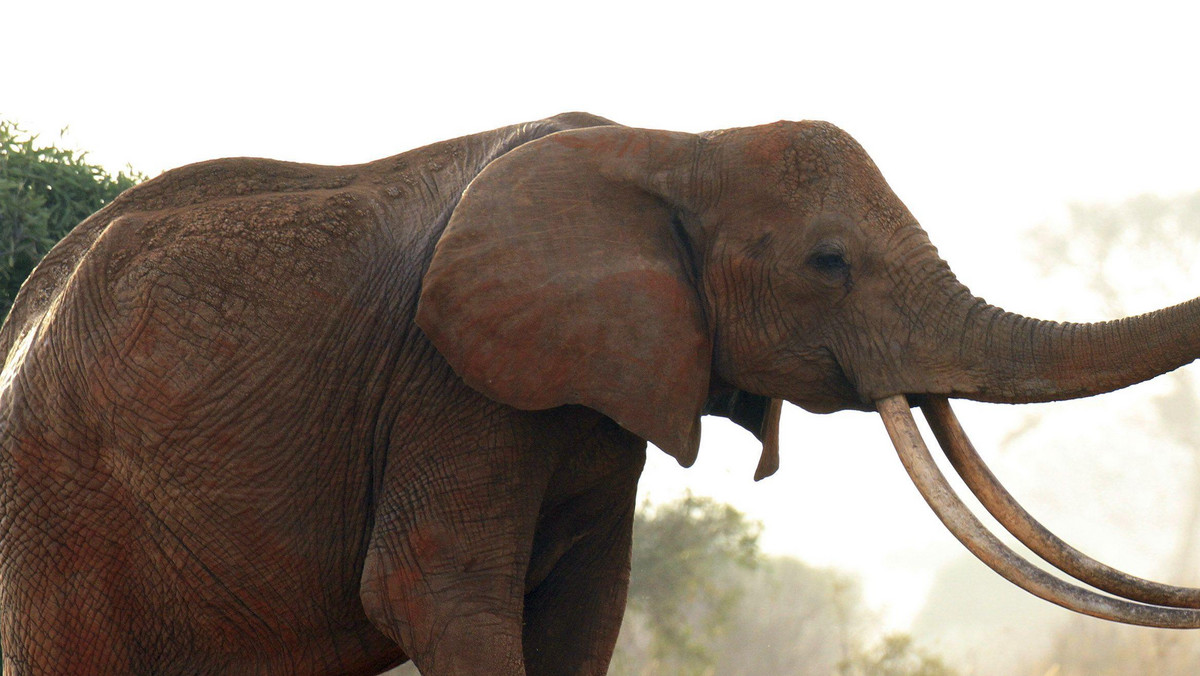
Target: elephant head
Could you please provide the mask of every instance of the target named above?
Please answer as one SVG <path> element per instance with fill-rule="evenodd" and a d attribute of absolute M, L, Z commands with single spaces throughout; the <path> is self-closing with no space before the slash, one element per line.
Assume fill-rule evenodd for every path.
<path fill-rule="evenodd" d="M 828 123 L 782 123 L 696 135 L 608 126 L 560 132 L 525 145 L 493 162 L 471 184 L 452 214 L 424 281 L 417 322 L 459 375 L 471 386 L 499 401 L 525 410 L 577 404 L 595 408 L 689 466 L 697 454 L 700 416 L 707 411 L 728 415 L 765 441 L 759 477 L 774 471 L 779 402 L 784 399 L 810 411 L 879 410 L 913 478 L 944 521 L 974 551 L 1014 582 L 1057 603 L 1097 616 L 1156 626 L 1200 626 L 1200 592 L 1141 581 L 1087 560 L 1032 522 L 977 461 L 944 401 L 948 396 L 1011 404 L 1065 399 L 1108 392 L 1187 364 L 1200 355 L 1200 299 L 1137 318 L 1094 324 L 1069 324 L 1029 319 L 989 305 L 971 294 L 957 279 L 864 150 L 847 134 Z M 999 519 L 1051 562 L 1081 579 L 1132 602 L 1069 587 L 1016 558 L 960 508 L 913 428 L 907 402 L 921 403 L 947 452 Z"/>

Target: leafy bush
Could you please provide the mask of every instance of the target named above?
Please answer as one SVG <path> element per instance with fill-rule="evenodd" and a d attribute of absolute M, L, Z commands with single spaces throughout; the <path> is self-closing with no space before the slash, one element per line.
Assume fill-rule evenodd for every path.
<path fill-rule="evenodd" d="M 0 315 L 7 314 L 21 284 L 49 249 L 78 223 L 145 177 L 131 170 L 112 175 L 102 168 L 87 161 L 86 153 L 38 143 L 36 135 L 27 134 L 13 122 L 0 120 Z"/>

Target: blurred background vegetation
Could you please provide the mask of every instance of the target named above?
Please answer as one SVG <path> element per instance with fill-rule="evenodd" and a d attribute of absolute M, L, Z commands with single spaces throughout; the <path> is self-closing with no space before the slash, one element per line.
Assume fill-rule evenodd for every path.
<path fill-rule="evenodd" d="M 762 554 L 757 544 L 762 527 L 731 507 L 689 493 L 670 503 L 641 505 L 635 525 L 633 564 L 628 606 L 610 673 L 617 676 L 700 675 L 965 676 L 1112 676 L 1132 674 L 1179 676 L 1200 674 L 1200 633 L 1142 629 L 1064 615 L 1020 592 L 970 558 L 945 567 L 930 589 L 926 606 L 906 633 L 887 632 L 873 610 L 864 603 L 861 582 L 835 569 L 816 568 L 794 558 Z M 1035 230 L 1029 239 L 1049 289 L 1064 275 L 1084 275 L 1098 312 L 1115 316 L 1146 310 L 1138 298 L 1147 285 L 1169 285 L 1181 301 L 1197 294 L 1184 280 L 1200 253 L 1200 196 L 1199 192 L 1170 198 L 1148 195 L 1114 203 L 1072 206 L 1064 220 Z M 79 222 L 146 177 L 129 168 L 114 174 L 87 161 L 86 153 L 40 142 L 11 121 L 0 120 L 0 311 L 6 315 L 21 282 L 53 244 Z M 1180 513 L 1172 551 L 1151 556 L 1167 564 L 1153 573 L 1175 584 L 1200 584 L 1200 397 L 1191 371 L 1171 373 L 1166 389 L 1133 418 L 1133 426 L 1158 444 L 1141 452 L 1175 457 L 1174 482 L 1167 491 L 1150 491 L 1142 500 L 1170 500 Z M 1105 441 L 1077 431 L 1067 438 L 1031 413 L 1025 426 L 1010 435 L 1002 452 L 1020 455 L 1024 444 L 1057 447 L 1073 470 L 1087 465 Z M 1136 471 L 1137 460 L 1127 458 L 1110 472 L 1125 474 Z M 1172 477 L 1152 477 L 1146 485 L 1165 486 Z M 1076 511 L 1080 502 L 1067 499 L 1062 511 Z M 409 664 L 392 673 L 417 673 Z"/>
<path fill-rule="evenodd" d="M 942 660 L 921 650 L 907 634 L 881 635 L 878 621 L 864 604 L 859 582 L 836 570 L 815 568 L 791 557 L 762 555 L 757 546 L 760 527 L 732 507 L 690 494 L 662 505 L 643 504 L 635 520 L 633 562 L 627 610 L 609 674 L 616 676 L 732 676 L 772 674 L 783 676 L 951 676 L 955 673 Z"/>

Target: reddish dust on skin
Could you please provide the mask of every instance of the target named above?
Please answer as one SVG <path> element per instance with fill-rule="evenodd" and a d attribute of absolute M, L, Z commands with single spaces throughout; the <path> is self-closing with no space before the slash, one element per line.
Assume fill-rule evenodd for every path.
<path fill-rule="evenodd" d="M 364 579 L 363 586 L 364 597 L 369 601 L 372 596 L 376 599 L 373 604 L 378 608 L 388 609 L 387 613 L 399 611 L 398 616 L 404 618 L 404 623 L 411 627 L 427 626 L 432 617 L 436 600 L 427 593 L 428 586 L 418 565 L 410 566 L 392 566 L 384 576 Z"/>
<path fill-rule="evenodd" d="M 368 613 L 378 623 L 380 615 L 401 617 L 409 627 L 427 626 L 433 615 L 437 600 L 431 596 L 429 583 L 425 574 L 425 569 L 429 562 L 446 550 L 445 538 L 432 529 L 418 526 L 408 534 L 405 540 L 407 551 L 402 554 L 398 552 L 387 553 L 390 548 L 372 552 L 367 559 L 361 585 L 361 594 Z"/>
<path fill-rule="evenodd" d="M 680 355 L 686 350 L 696 349 L 695 336 L 701 329 L 698 298 L 688 292 L 688 288 L 678 275 L 672 272 L 653 269 L 636 269 L 613 275 L 596 285 L 596 292 L 612 297 L 619 314 L 639 318 L 639 322 L 616 322 L 617 317 L 606 318 L 599 323 L 602 330 L 611 324 L 614 329 L 599 338 L 608 340 L 607 348 L 615 354 L 634 359 L 643 354 L 651 359 L 638 365 L 653 371 L 672 364 L 686 368 L 692 365 L 680 362 Z M 695 375 L 686 371 L 670 374 L 691 379 Z"/>
<path fill-rule="evenodd" d="M 755 165 L 766 166 L 773 164 L 789 150 L 793 143 L 793 135 L 785 133 L 784 125 L 793 126 L 793 124 L 781 122 L 766 126 L 770 130 L 752 135 L 745 147 L 747 156 Z"/>
<path fill-rule="evenodd" d="M 446 589 L 435 589 L 435 584 L 445 587 L 444 573 L 455 573 L 451 565 L 462 548 L 454 545 L 450 532 L 443 527 L 430 525 L 417 525 L 405 537 L 406 550 L 402 556 L 384 556 L 368 567 L 363 583 L 364 597 L 378 599 L 373 603 L 379 607 L 399 609 L 398 617 L 404 618 L 404 623 L 411 628 L 428 628 L 435 619 L 436 610 L 447 601 L 441 594 Z M 381 560 L 391 560 L 383 574 L 374 573 Z M 471 558 L 458 572 L 469 572 L 475 560 Z"/>
<path fill-rule="evenodd" d="M 424 561 L 436 559 L 444 553 L 454 551 L 449 539 L 443 529 L 430 526 L 418 526 L 408 533 L 407 540 L 409 550 L 416 559 Z"/>
<path fill-rule="evenodd" d="M 614 275 L 596 286 L 596 291 L 620 300 L 612 308 L 614 316 L 630 317 L 634 321 L 602 321 L 592 341 L 617 367 L 592 377 L 623 381 L 615 388 L 595 387 L 600 399 L 598 408 L 630 431 L 654 443 L 677 458 L 689 457 L 692 431 L 707 393 L 712 350 L 708 330 L 703 321 L 697 296 L 675 270 L 641 269 Z M 623 393 L 642 391 L 644 398 L 641 403 L 631 403 Z"/>
<path fill-rule="evenodd" d="M 649 137 L 645 134 L 633 133 L 626 129 L 601 127 L 587 133 L 558 134 L 547 138 L 560 145 L 575 150 L 583 150 L 595 153 L 599 156 L 611 156 L 620 157 L 645 155 L 650 147 Z M 613 129 L 621 129 L 615 133 Z"/>
<path fill-rule="evenodd" d="M 562 279 L 563 289 L 539 287 L 537 296 L 501 288 L 488 289 L 474 320 L 462 323 L 449 345 L 475 345 L 459 351 L 462 376 L 485 393 L 520 408 L 537 409 L 580 403 L 596 406 L 593 396 L 607 396 L 601 381 L 612 376 L 609 366 L 620 365 L 639 391 L 663 382 L 694 381 L 698 360 L 691 357 L 703 349 L 707 360 L 707 346 L 699 317 L 698 301 L 676 271 L 657 269 L 596 271 L 588 285 L 599 303 L 563 303 L 554 315 L 532 311 L 545 305 L 544 296 L 575 298 L 580 279 Z M 597 359 L 606 364 L 601 373 L 594 372 Z"/>

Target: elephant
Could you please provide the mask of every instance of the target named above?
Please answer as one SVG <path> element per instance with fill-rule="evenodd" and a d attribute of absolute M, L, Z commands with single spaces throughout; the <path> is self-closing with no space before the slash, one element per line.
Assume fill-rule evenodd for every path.
<path fill-rule="evenodd" d="M 727 416 L 762 442 L 758 480 L 777 469 L 780 408 L 785 400 L 810 412 L 878 411 L 914 480 L 948 527 L 1001 574 L 1045 598 L 1088 614 L 1153 626 L 1196 627 L 1200 594 L 1124 575 L 1087 558 L 1039 527 L 992 478 L 953 417 L 948 398 L 1025 404 L 1100 394 L 1173 370 L 1200 357 L 1200 299 L 1118 322 L 1060 323 L 1030 319 L 989 305 L 963 287 L 858 142 L 829 122 L 785 122 L 696 134 L 626 127 L 583 112 L 448 140 L 359 166 L 321 166 L 243 157 L 178 167 L 129 190 L 76 227 L 47 255 L 23 286 L 0 333 L 0 627 L 5 673 L 371 674 L 411 659 L 423 674 L 604 674 L 616 639 L 627 592 L 635 495 L 649 442 L 687 467 L 697 456 L 702 415 Z M 1002 523 L 1053 564 L 1110 595 L 1067 584 L 1014 556 L 962 508 L 934 465 L 908 410 L 920 406 L 955 465 Z"/>

